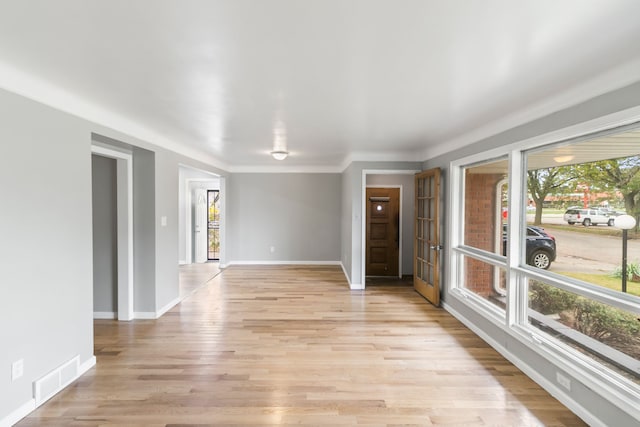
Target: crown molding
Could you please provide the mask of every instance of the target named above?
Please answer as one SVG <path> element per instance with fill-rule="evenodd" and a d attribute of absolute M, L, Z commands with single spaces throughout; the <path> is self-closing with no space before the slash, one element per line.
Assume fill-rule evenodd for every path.
<path fill-rule="evenodd" d="M 640 59 L 636 59 L 613 68 L 583 83 L 578 84 L 550 98 L 545 99 L 527 108 L 516 111 L 502 118 L 495 120 L 462 135 L 425 148 L 418 157 L 423 159 L 428 160 L 509 130 L 544 117 L 548 115 L 580 104 L 596 97 L 640 81 Z"/>
<path fill-rule="evenodd" d="M 145 142 L 203 162 L 223 171 L 229 170 L 230 165 L 216 158 L 205 152 L 178 143 L 115 112 L 111 111 L 39 78 L 19 70 L 5 63 L 0 62 L 0 88 L 58 110 L 89 121 Z"/>

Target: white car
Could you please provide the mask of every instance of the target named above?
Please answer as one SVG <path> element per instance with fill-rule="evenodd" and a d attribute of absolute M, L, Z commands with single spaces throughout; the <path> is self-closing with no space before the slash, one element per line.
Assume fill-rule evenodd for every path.
<path fill-rule="evenodd" d="M 607 214 L 608 213 L 598 209 L 588 208 L 569 208 L 564 215 L 564 220 L 568 222 L 568 224 L 572 225 L 576 223 L 580 223 L 587 227 L 591 225 L 606 224 L 609 226 L 614 226 L 615 219 Z"/>

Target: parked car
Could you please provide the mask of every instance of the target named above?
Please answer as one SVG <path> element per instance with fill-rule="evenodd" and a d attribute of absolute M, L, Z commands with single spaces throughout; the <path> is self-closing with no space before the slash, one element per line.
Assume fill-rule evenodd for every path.
<path fill-rule="evenodd" d="M 556 259 L 556 243 L 555 238 L 541 227 L 535 226 L 527 226 L 526 247 L 526 263 L 535 267 L 543 269 L 548 269 L 553 261 Z M 507 241 L 506 224 L 503 224 L 503 255 L 506 256 L 507 246 Z"/>
<path fill-rule="evenodd" d="M 592 225 L 605 224 L 609 226 L 614 226 L 615 218 L 609 215 L 607 211 L 591 208 L 568 208 L 563 217 L 566 222 L 571 225 L 579 223 L 587 227 Z"/>
<path fill-rule="evenodd" d="M 610 209 L 601 209 L 610 217 L 615 217 L 620 216 L 625 214 L 625 212 L 621 212 Z"/>

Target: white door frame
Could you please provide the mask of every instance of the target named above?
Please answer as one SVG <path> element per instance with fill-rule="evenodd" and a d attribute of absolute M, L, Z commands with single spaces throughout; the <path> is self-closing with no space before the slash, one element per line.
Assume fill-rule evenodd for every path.
<path fill-rule="evenodd" d="M 196 263 L 204 263 L 208 261 L 208 202 L 208 189 L 202 188 L 198 188 L 193 192 L 196 198 L 195 202 L 194 243 L 195 252 L 192 260 Z"/>
<path fill-rule="evenodd" d="M 209 172 L 205 172 L 211 174 L 213 178 L 190 178 L 184 179 L 184 185 L 183 189 L 184 193 L 184 202 L 186 206 L 184 219 L 185 223 L 185 258 L 184 262 L 187 264 L 191 264 L 195 262 L 194 255 L 192 248 L 193 237 L 192 214 L 192 210 L 191 183 L 212 181 L 219 180 L 219 185 L 217 189 L 220 193 L 222 202 L 223 195 L 222 186 L 223 188 L 224 177 Z M 222 209 L 221 212 L 220 232 L 222 237 L 223 223 Z M 221 238 L 220 244 L 221 248 L 220 258 L 220 262 L 222 262 L 222 252 L 224 249 L 222 245 L 223 243 Z M 216 188 L 211 189 L 216 190 Z"/>
<path fill-rule="evenodd" d="M 360 218 L 361 226 L 361 272 L 361 289 L 365 289 L 366 285 L 366 201 L 367 175 L 414 175 L 421 171 L 417 170 L 387 170 L 363 169 L 362 172 L 361 203 L 361 214 Z M 401 187 L 400 202 L 400 210 L 399 214 L 400 218 L 400 240 L 402 237 L 402 210 L 403 206 L 402 195 L 402 189 Z M 399 274 L 402 275 L 402 248 L 400 245 L 399 256 Z M 386 186 L 382 185 L 378 185 L 372 184 L 371 187 L 375 187 L 382 188 Z M 400 185 L 399 184 L 394 186 L 396 187 Z"/>
<path fill-rule="evenodd" d="M 118 272 L 117 279 L 117 292 L 118 296 L 117 311 L 117 318 L 121 321 L 131 321 L 134 317 L 134 268 L 133 245 L 133 166 L 131 154 L 92 144 L 91 149 L 92 154 L 114 159 L 116 160 L 117 190 L 117 263 Z"/>

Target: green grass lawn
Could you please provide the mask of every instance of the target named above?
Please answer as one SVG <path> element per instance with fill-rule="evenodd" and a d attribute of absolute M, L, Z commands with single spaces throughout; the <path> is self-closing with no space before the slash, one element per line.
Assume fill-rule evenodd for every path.
<path fill-rule="evenodd" d="M 607 275 L 568 272 L 562 272 L 558 274 L 570 277 L 614 290 L 621 291 L 621 279 L 612 277 Z M 637 296 L 640 296 L 640 282 L 635 282 L 627 281 L 627 293 Z"/>

